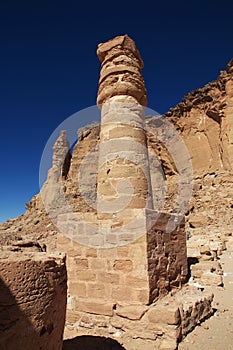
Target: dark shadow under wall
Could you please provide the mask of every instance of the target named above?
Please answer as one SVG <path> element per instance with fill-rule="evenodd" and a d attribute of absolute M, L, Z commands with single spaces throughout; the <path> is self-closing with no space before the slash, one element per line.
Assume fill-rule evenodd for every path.
<path fill-rule="evenodd" d="M 126 349 L 117 342 L 117 341 L 110 338 L 95 336 L 79 336 L 74 338 L 66 340 L 63 343 L 63 350 L 124 350 Z"/>

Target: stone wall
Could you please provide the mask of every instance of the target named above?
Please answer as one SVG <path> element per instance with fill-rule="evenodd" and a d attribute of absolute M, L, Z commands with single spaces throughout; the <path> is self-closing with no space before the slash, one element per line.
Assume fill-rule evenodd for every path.
<path fill-rule="evenodd" d="M 148 350 L 176 350 L 178 342 L 188 333 L 202 321 L 213 314 L 213 310 L 211 304 L 214 296 L 209 292 L 197 290 L 197 287 L 183 287 L 179 292 L 171 293 L 157 302 L 150 305 L 129 305 L 123 302 L 116 305 L 113 310 L 111 315 L 100 314 L 98 309 L 92 305 L 84 312 L 79 310 L 73 318 L 68 309 L 69 320 L 66 324 L 65 337 L 73 337 L 78 334 L 79 335 L 100 336 L 117 340 L 123 347 L 123 349 L 132 350 L 144 348 Z"/>
<path fill-rule="evenodd" d="M 119 247 L 98 249 L 91 247 L 85 247 L 59 234 L 58 239 L 58 248 L 67 251 L 68 285 L 68 299 L 71 301 L 68 304 L 68 320 L 75 318 L 79 312 L 91 312 L 103 315 L 111 316 L 113 313 L 114 305 L 118 302 L 124 302 L 138 305 L 147 304 L 149 301 L 149 284 L 147 272 L 148 266 L 146 256 L 146 241 L 145 236 L 130 244 Z"/>
<path fill-rule="evenodd" d="M 174 230 L 167 232 L 167 227 L 170 219 L 173 223 L 176 219 L 169 215 L 161 212 L 155 223 L 148 231 L 147 236 L 147 246 L 148 266 L 150 298 L 150 303 L 160 296 L 165 296 L 171 289 L 181 287 L 182 284 L 187 281 L 188 268 L 187 263 L 186 241 L 185 226 L 185 222 L 183 218 Z M 152 213 L 152 221 L 153 219 L 153 211 Z"/>
<path fill-rule="evenodd" d="M 80 312 L 92 312 L 110 316 L 113 314 L 113 310 L 116 304 L 121 303 L 126 303 L 130 305 L 148 305 L 159 297 L 165 295 L 174 287 L 180 287 L 185 282 L 187 274 L 186 237 L 184 227 L 184 221 L 181 221 L 177 228 L 170 232 L 166 231 L 168 223 L 172 216 L 165 214 L 159 214 L 159 217 L 153 225 L 149 222 L 155 215 L 154 211 L 145 211 L 145 220 L 151 227 L 148 233 L 143 233 L 137 240 L 132 240 L 132 236 L 128 232 L 129 242 L 123 245 L 110 248 L 99 248 L 81 245 L 76 241 L 61 234 L 58 234 L 57 249 L 62 250 L 67 252 L 68 285 L 69 303 L 68 322 L 70 315 L 72 319 Z M 67 216 L 65 219 L 67 225 Z"/>
<path fill-rule="evenodd" d="M 0 346 L 1 350 L 17 350 L 21 349 L 30 350 L 34 349 L 49 350 L 62 350 L 63 333 L 65 321 L 67 278 L 66 273 L 65 258 L 61 255 L 50 256 L 45 253 L 25 253 L 1 252 L 0 279 Z"/>

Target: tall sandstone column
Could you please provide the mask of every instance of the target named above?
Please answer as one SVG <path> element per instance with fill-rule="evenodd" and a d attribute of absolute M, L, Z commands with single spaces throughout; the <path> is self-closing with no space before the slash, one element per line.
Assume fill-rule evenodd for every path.
<path fill-rule="evenodd" d="M 147 103 L 146 91 L 141 71 L 143 67 L 143 62 L 133 40 L 126 35 L 117 37 L 98 46 L 97 54 L 102 64 L 100 75 L 97 102 L 101 110 L 101 122 L 99 152 L 99 162 L 97 192 L 97 214 L 102 223 L 99 228 L 119 228 L 115 236 L 111 230 L 111 239 L 114 243 L 125 244 L 123 236 L 118 236 L 130 229 L 130 223 L 140 216 L 142 209 L 153 208 L 146 135 L 144 127 L 144 107 Z M 105 231 L 105 239 L 110 239 Z"/>
<path fill-rule="evenodd" d="M 86 233 L 90 245 L 85 245 L 77 240 L 58 234 L 58 249 L 67 251 L 68 289 L 68 306 L 67 317 L 68 321 L 76 321 L 87 324 L 87 318 L 94 324 L 96 334 L 104 334 L 98 333 L 99 325 L 104 319 L 107 327 L 112 327 L 111 323 L 115 316 L 120 314 L 122 305 L 129 306 L 128 313 L 134 319 L 134 309 L 140 310 L 160 297 L 164 296 L 171 289 L 180 285 L 185 279 L 187 273 L 186 242 L 184 226 L 184 221 L 178 219 L 179 225 L 167 233 L 167 225 L 169 220 L 174 222 L 177 218 L 169 214 L 156 212 L 153 208 L 146 133 L 144 129 L 144 108 L 147 103 L 146 91 L 141 73 L 143 62 L 136 48 L 134 41 L 126 35 L 117 37 L 98 46 L 97 54 L 102 64 L 97 102 L 101 110 L 101 123 L 97 179 L 97 229 Z M 64 224 L 73 223 L 64 217 Z M 77 236 L 82 233 L 77 227 Z"/>
<path fill-rule="evenodd" d="M 101 109 L 101 120 L 99 154 L 99 162 L 97 188 L 97 214 L 99 221 L 99 240 L 107 247 L 106 243 L 122 246 L 132 244 L 131 250 L 137 251 L 139 247 L 141 257 L 134 260 L 131 274 L 135 279 L 139 278 L 144 290 L 140 292 L 141 297 L 131 297 L 131 301 L 137 302 L 142 301 L 148 303 L 160 295 L 165 294 L 172 286 L 184 282 L 187 271 L 186 250 L 186 242 L 183 222 L 171 232 L 167 233 L 167 225 L 169 221 L 174 223 L 179 218 L 171 217 L 170 215 L 156 212 L 153 207 L 147 140 L 144 122 L 144 108 L 147 104 L 146 90 L 141 71 L 143 67 L 142 59 L 133 40 L 126 35 L 115 38 L 105 43 L 99 44 L 97 52 L 101 65 L 97 103 Z"/>

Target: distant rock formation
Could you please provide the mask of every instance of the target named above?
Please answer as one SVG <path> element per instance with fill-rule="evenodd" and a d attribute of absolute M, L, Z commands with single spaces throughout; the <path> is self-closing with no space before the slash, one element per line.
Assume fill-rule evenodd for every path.
<path fill-rule="evenodd" d="M 233 168 L 233 58 L 228 64 L 225 71 L 221 71 L 217 80 L 212 82 L 197 90 L 195 90 L 188 94 L 184 98 L 178 105 L 167 112 L 164 117 L 174 124 L 184 140 L 187 146 L 192 159 L 194 171 L 196 176 L 201 177 L 216 171 L 224 172 L 228 171 L 231 172 Z"/>

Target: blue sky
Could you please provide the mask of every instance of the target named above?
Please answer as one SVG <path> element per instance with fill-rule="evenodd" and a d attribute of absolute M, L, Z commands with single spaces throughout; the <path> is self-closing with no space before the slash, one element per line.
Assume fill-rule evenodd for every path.
<path fill-rule="evenodd" d="M 100 64 L 96 55 L 96 48 L 99 42 L 103 42 L 115 36 L 126 33 L 134 39 L 145 63 L 143 73 L 148 92 L 149 107 L 162 114 L 175 105 L 189 92 L 204 85 L 215 78 L 233 56 L 233 26 L 232 22 L 233 4 L 231 0 L 213 1 L 167 1 L 119 2 L 101 1 L 96 2 L 62 1 L 26 1 L 6 0 L 0 4 L 0 48 L 1 52 L 0 77 L 0 108 L 1 126 L 0 149 L 1 162 L 0 183 L 0 222 L 24 213 L 26 202 L 39 191 L 39 172 L 40 160 L 46 143 L 53 131 L 67 118 L 77 112 L 95 104 Z M 77 126 L 83 126 L 97 117 L 83 113 L 77 121 Z"/>

